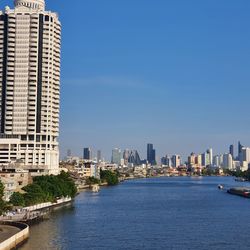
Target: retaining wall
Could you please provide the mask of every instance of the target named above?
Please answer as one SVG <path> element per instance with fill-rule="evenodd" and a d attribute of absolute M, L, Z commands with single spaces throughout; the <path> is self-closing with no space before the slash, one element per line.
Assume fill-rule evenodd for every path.
<path fill-rule="evenodd" d="M 19 228 L 22 230 L 8 239 L 0 243 L 0 250 L 9 250 L 17 248 L 19 246 L 25 242 L 29 237 L 29 227 L 27 224 L 14 222 L 2 222 L 0 225 L 7 225 Z"/>

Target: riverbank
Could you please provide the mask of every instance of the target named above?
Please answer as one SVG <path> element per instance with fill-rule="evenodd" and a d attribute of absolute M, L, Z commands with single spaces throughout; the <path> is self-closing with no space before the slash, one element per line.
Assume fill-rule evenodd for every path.
<path fill-rule="evenodd" d="M 1 222 L 0 225 L 0 248 L 1 250 L 5 250 L 16 249 L 22 245 L 28 240 L 29 236 L 29 227 L 28 225 L 23 223 L 9 222 Z"/>
<path fill-rule="evenodd" d="M 58 199 L 55 203 L 49 202 L 43 203 L 32 206 L 22 208 L 18 209 L 15 211 L 11 211 L 7 213 L 4 215 L 0 216 L 0 222 L 24 222 L 29 223 L 33 221 L 42 219 L 48 215 L 49 211 L 49 210 L 55 207 L 64 205 L 65 204 L 72 202 L 72 198 L 68 197 L 64 197 L 66 198 L 62 198 Z"/>

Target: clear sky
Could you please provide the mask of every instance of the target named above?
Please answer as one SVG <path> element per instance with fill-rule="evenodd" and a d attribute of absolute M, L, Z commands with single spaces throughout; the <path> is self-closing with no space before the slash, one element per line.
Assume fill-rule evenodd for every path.
<path fill-rule="evenodd" d="M 109 159 L 113 147 L 138 149 L 142 158 L 146 156 L 146 142 L 154 143 L 158 155 L 178 153 L 186 155 L 193 151 L 199 153 L 212 146 L 216 152 L 226 153 L 230 144 L 241 140 L 244 145 L 250 145 L 250 0 L 112 0 L 77 0 L 73 1 L 61 0 L 47 0 L 47 9 L 58 12 L 63 26 L 62 50 L 61 107 L 61 156 L 65 155 L 68 148 L 75 154 L 81 155 L 83 146 L 102 150 L 105 156 Z M 12 0 L 1 0 L 1 9 L 6 5 L 13 6 Z"/>

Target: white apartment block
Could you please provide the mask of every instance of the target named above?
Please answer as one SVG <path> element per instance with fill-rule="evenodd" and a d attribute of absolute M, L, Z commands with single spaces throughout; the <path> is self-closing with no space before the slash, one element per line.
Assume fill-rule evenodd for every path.
<path fill-rule="evenodd" d="M 58 146 L 59 126 L 60 79 L 61 26 L 57 14 L 49 11 L 45 11 L 45 4 L 44 0 L 14 0 L 15 9 L 6 7 L 4 11 L 0 11 L 0 124 L 0 166 L 8 167 L 17 165 L 28 170 L 46 172 L 52 174 L 57 174 L 59 170 L 59 150 Z"/>

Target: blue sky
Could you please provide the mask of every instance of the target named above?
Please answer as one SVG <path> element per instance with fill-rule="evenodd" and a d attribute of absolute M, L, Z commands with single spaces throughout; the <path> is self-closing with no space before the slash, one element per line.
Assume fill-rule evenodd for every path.
<path fill-rule="evenodd" d="M 81 154 L 83 147 L 90 146 L 95 150 L 100 148 L 108 159 L 113 147 L 130 148 L 138 149 L 143 159 L 146 153 L 146 142 L 153 142 L 159 156 L 176 153 L 186 155 L 193 151 L 200 152 L 211 146 L 217 152 L 227 152 L 229 144 L 242 140 L 243 144 L 250 145 L 250 126 L 249 103 L 250 79 L 250 0 L 188 0 L 91 0 L 59 1 L 47 0 L 47 9 L 58 12 L 63 26 L 62 51 L 61 106 L 61 156 L 65 155 L 68 148 L 75 154 Z M 8 4 L 12 7 L 12 1 L 1 0 L 1 8 Z"/>

